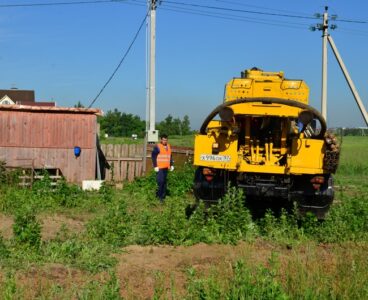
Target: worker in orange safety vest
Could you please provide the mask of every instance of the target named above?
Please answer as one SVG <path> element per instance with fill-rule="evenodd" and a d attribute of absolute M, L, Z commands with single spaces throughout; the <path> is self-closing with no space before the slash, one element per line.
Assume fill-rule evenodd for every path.
<path fill-rule="evenodd" d="M 162 204 L 166 196 L 167 190 L 167 178 L 168 170 L 173 171 L 174 169 L 172 156 L 170 144 L 169 146 L 168 141 L 168 137 L 166 134 L 162 134 L 160 138 L 160 143 L 155 146 L 152 152 L 152 161 L 154 169 L 156 173 L 157 188 L 156 195 L 159 199 Z"/>

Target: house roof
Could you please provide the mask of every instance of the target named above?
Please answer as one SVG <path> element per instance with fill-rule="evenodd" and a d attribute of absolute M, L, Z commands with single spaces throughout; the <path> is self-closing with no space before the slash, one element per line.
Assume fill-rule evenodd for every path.
<path fill-rule="evenodd" d="M 56 105 L 56 103 L 54 102 L 28 102 L 23 101 L 16 103 L 17 104 L 25 106 L 48 106 L 55 107 Z"/>
<path fill-rule="evenodd" d="M 99 115 L 99 116 L 103 114 L 101 110 L 100 109 L 90 108 L 77 108 L 63 107 L 41 106 L 18 105 L 0 105 L 0 111 L 26 111 L 30 112 L 51 113 L 63 113 L 84 114 L 92 114 Z"/>
<path fill-rule="evenodd" d="M 8 89 L 0 89 L 0 99 L 2 98 L 6 95 L 14 102 L 35 102 L 35 92 L 32 90 L 28 90 Z"/>

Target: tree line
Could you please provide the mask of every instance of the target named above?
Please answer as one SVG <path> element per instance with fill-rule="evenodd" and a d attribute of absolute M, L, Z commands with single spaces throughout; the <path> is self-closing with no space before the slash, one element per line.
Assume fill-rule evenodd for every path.
<path fill-rule="evenodd" d="M 146 124 L 145 120 L 142 120 L 138 115 L 134 115 L 129 113 L 121 112 L 116 109 L 112 110 L 109 110 L 105 115 L 98 118 L 98 121 L 100 125 L 100 129 L 105 133 L 106 133 L 110 136 L 119 137 L 129 137 L 133 134 L 137 134 L 139 138 L 140 137 L 144 137 L 145 133 Z M 168 135 L 188 135 L 192 133 L 190 126 L 190 121 L 188 116 L 186 115 L 181 119 L 177 117 L 174 118 L 170 113 L 165 119 L 158 123 L 156 123 L 156 128 L 160 133 L 164 133 Z"/>
<path fill-rule="evenodd" d="M 368 136 L 368 128 L 360 127 L 361 128 L 358 127 L 354 128 L 339 128 L 329 129 L 332 131 L 336 134 L 338 135 L 347 136 Z"/>

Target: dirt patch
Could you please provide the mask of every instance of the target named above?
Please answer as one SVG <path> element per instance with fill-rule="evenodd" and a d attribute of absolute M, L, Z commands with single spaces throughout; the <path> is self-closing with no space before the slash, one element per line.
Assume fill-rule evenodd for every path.
<path fill-rule="evenodd" d="M 2 214 L 0 214 L 0 234 L 6 239 L 8 239 L 12 237 L 13 233 L 13 229 L 12 227 L 14 223 L 13 218 L 13 217 Z"/>
<path fill-rule="evenodd" d="M 42 232 L 41 232 L 43 240 L 49 240 L 56 237 L 57 233 L 60 231 L 63 226 L 68 232 L 73 233 L 79 234 L 84 230 L 85 226 L 83 221 L 72 218 L 67 217 L 63 215 L 56 214 L 51 216 L 48 215 L 39 217 L 42 223 Z"/>
<path fill-rule="evenodd" d="M 47 264 L 40 267 L 32 267 L 26 271 L 18 271 L 16 277 L 16 282 L 17 286 L 21 287 L 22 292 L 22 296 L 25 299 L 35 299 L 39 297 L 43 298 L 43 297 L 55 299 L 63 299 L 75 296 L 80 288 L 86 285 L 86 283 L 96 279 L 99 280 L 104 280 L 102 277 L 107 274 L 100 274 L 99 279 L 95 278 L 90 274 L 77 269 L 64 266 L 60 264 Z"/>
<path fill-rule="evenodd" d="M 236 261 L 241 260 L 250 268 L 255 270 L 261 265 L 268 268 L 276 268 L 280 273 L 280 279 L 285 282 L 287 273 L 298 274 L 300 268 L 305 268 L 306 272 L 310 270 L 321 270 L 325 273 L 334 274 L 336 270 L 337 259 L 335 247 L 329 245 L 305 244 L 299 246 L 281 245 L 276 245 L 263 240 L 258 240 L 253 243 L 240 243 L 236 245 L 215 245 L 199 244 L 189 247 L 181 246 L 177 247 L 167 246 L 131 246 L 124 248 L 125 253 L 118 255 L 119 263 L 116 270 L 120 283 L 122 296 L 126 299 L 152 299 L 157 288 L 163 289 L 164 296 L 170 298 L 171 287 L 175 285 L 175 291 L 179 296 L 185 294 L 189 270 L 193 270 L 202 277 L 206 277 L 212 274 L 217 277 L 230 278 L 233 274 L 232 267 Z"/>
<path fill-rule="evenodd" d="M 125 248 L 126 253 L 121 254 L 119 258 L 119 264 L 117 268 L 117 274 L 120 280 L 122 291 L 122 296 L 125 298 L 151 299 L 153 297 L 155 288 L 159 285 L 163 285 L 166 290 L 169 290 L 170 286 L 174 282 L 177 291 L 180 295 L 184 292 L 187 279 L 187 275 L 189 268 L 193 269 L 198 273 L 207 274 L 215 270 L 231 267 L 231 263 L 241 258 L 248 261 L 265 264 L 274 248 L 270 245 L 265 243 L 258 242 L 254 244 L 241 243 L 238 245 L 215 245 L 199 244 L 189 247 L 181 246 L 177 247 L 167 246 L 130 246 Z"/>
<path fill-rule="evenodd" d="M 366 244 L 354 248 L 350 245 L 317 244 L 312 242 L 299 245 L 281 245 L 259 239 L 252 243 L 240 243 L 236 245 L 215 245 L 199 244 L 191 246 L 140 246 L 134 245 L 123 248 L 122 253 L 114 255 L 118 261 L 115 271 L 119 281 L 121 294 L 126 299 L 152 299 L 156 292 L 160 291 L 163 298 L 172 298 L 173 293 L 178 299 L 187 292 L 188 274 L 194 270 L 202 279 L 212 275 L 225 281 L 233 276 L 233 266 L 235 261 L 242 260 L 249 269 L 256 270 L 261 265 L 277 271 L 280 280 L 286 285 L 294 285 L 298 287 L 300 274 L 309 275 L 310 279 L 316 281 L 314 286 L 318 286 L 319 275 L 323 274 L 329 278 L 334 278 L 339 272 L 339 264 L 347 260 L 346 264 L 350 264 L 355 261 L 357 257 L 363 257 L 368 248 Z M 23 295 L 26 299 L 34 299 L 42 295 L 46 298 L 54 299 L 59 287 L 66 298 L 75 297 L 93 281 L 105 285 L 110 275 L 106 272 L 94 274 L 75 268 L 56 263 L 39 266 L 33 266 L 16 272 L 16 285 L 22 287 Z M 0 272 L 0 284 L 4 279 L 4 275 Z"/>
<path fill-rule="evenodd" d="M 52 215 L 42 215 L 37 217 L 41 224 L 42 229 L 41 230 L 42 240 L 49 240 L 56 237 L 57 233 L 62 229 L 63 225 L 68 232 L 78 234 L 85 230 L 85 222 L 79 219 L 77 219 L 58 214 Z M 13 237 L 13 230 L 14 218 L 0 213 L 0 233 L 5 239 L 9 239 Z"/>

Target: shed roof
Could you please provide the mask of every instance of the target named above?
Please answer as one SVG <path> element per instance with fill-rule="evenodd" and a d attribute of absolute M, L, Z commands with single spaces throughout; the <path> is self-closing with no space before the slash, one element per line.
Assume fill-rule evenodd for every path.
<path fill-rule="evenodd" d="M 90 108 L 80 108 L 62 107 L 40 106 L 18 105 L 0 105 L 0 111 L 22 111 L 46 113 L 61 113 L 82 114 L 89 114 L 102 115 L 102 111 L 100 109 Z"/>

